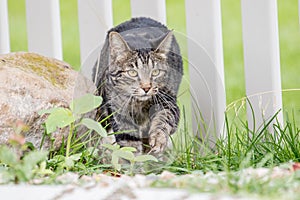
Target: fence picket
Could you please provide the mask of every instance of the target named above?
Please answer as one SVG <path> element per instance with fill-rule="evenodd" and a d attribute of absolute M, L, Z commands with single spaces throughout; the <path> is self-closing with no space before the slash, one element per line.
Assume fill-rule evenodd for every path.
<path fill-rule="evenodd" d="M 131 7 L 132 17 L 140 17 L 138 16 L 150 17 L 163 23 L 164 24 L 166 24 L 166 7 L 165 0 L 150 0 L 152 1 L 146 0 L 131 0 Z"/>
<path fill-rule="evenodd" d="M 254 111 L 256 123 L 254 125 L 253 118 L 250 108 L 248 106 L 248 113 L 249 127 L 251 128 L 255 125 L 256 127 L 275 114 L 278 110 L 282 108 L 281 85 L 279 49 L 278 27 L 277 10 L 277 0 L 241 0 L 242 12 L 244 52 L 245 75 L 246 87 L 246 95 L 248 96 Z M 282 121 L 282 112 L 278 116 L 279 121 Z"/>
<path fill-rule="evenodd" d="M 95 1 L 97 0 L 78 0 L 78 9 L 79 27 L 80 35 L 81 63 L 83 63 L 87 57 L 99 44 L 104 42 L 107 31 L 111 28 L 113 24 L 112 13 L 112 2 L 109 0 Z"/>
<path fill-rule="evenodd" d="M 60 13 L 59 0 L 42 0 L 44 1 L 36 0 L 26 0 L 26 9 L 27 23 L 28 45 L 28 50 L 31 52 L 37 52 L 43 55 L 56 58 L 58 59 L 62 59 L 62 45 L 61 32 Z"/>
<path fill-rule="evenodd" d="M 186 0 L 186 20 L 188 44 L 188 56 L 190 80 L 191 95 L 194 100 L 192 101 L 192 105 L 194 113 L 192 117 L 193 121 L 193 130 L 199 134 L 203 133 L 203 137 L 207 137 L 213 140 L 222 133 L 224 114 L 226 103 L 224 83 L 224 76 L 222 38 L 221 16 L 220 1 L 218 0 Z M 199 127 L 200 117 L 200 111 L 206 124 Z M 209 129 L 205 130 L 205 125 Z"/>
<path fill-rule="evenodd" d="M 9 30 L 8 17 L 8 13 L 7 0 L 0 0 L 0 54 L 4 53 L 8 53 L 10 50 Z"/>

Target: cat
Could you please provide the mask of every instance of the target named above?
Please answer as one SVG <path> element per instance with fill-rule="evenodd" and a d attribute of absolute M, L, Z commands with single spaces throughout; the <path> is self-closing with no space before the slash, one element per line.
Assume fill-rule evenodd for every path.
<path fill-rule="evenodd" d="M 150 18 L 140 17 L 138 18 L 133 18 L 109 30 L 100 54 L 100 59 L 96 64 L 93 71 L 94 81 L 98 89 L 98 95 L 102 96 L 103 100 L 102 104 L 98 110 L 97 115 L 99 121 L 104 121 L 107 130 L 111 129 L 115 133 L 115 140 L 121 146 L 128 146 L 135 147 L 138 152 L 147 153 L 151 152 L 155 154 L 163 152 L 168 145 L 170 135 L 175 133 L 179 122 L 180 112 L 177 104 L 177 94 L 183 73 L 183 68 L 182 59 L 179 46 L 172 32 L 166 26 Z"/>

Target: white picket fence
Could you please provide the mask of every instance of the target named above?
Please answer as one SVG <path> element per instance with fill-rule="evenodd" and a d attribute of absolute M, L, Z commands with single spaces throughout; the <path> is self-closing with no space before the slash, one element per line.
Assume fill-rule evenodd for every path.
<path fill-rule="evenodd" d="M 185 0 L 189 67 L 191 92 L 196 101 L 193 101 L 192 106 L 201 110 L 204 119 L 216 133 L 222 132 L 226 102 L 224 74 L 221 15 L 220 0 Z M 282 107 L 279 50 L 277 9 L 277 0 L 241 0 L 244 53 L 244 61 L 246 85 L 246 94 L 250 97 L 254 94 L 263 93 L 251 99 L 256 118 L 256 123 L 261 124 L 263 119 L 271 116 Z M 26 0 L 28 43 L 28 50 L 63 60 L 59 0 Z M 80 37 L 81 61 L 83 62 L 95 47 L 104 40 L 106 32 L 113 24 L 111 0 L 78 0 L 78 10 Z M 131 12 L 133 17 L 140 16 L 147 16 L 166 23 L 166 5 L 164 0 L 131 0 Z M 0 53 L 10 52 L 9 39 L 7 0 L 0 0 Z M 199 128 L 196 123 L 197 113 L 193 113 L 194 130 Z M 249 111 L 249 121 L 252 128 L 252 115 Z M 279 120 L 282 120 L 282 115 L 278 114 Z M 204 93 L 208 90 L 209 94 Z"/>

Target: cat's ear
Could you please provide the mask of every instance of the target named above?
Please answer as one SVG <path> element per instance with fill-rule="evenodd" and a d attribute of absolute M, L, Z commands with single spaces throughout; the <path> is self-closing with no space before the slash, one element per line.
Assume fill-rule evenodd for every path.
<path fill-rule="evenodd" d="M 131 50 L 127 43 L 119 33 L 115 32 L 110 32 L 109 36 L 110 54 L 113 57 L 117 59 L 120 58 L 120 59 L 126 56 Z"/>
<path fill-rule="evenodd" d="M 169 32 L 165 34 L 162 38 L 159 39 L 159 42 L 157 47 L 155 51 L 154 52 L 164 57 L 166 57 L 168 53 L 171 49 L 173 38 L 173 33 L 174 32 L 170 31 Z"/>

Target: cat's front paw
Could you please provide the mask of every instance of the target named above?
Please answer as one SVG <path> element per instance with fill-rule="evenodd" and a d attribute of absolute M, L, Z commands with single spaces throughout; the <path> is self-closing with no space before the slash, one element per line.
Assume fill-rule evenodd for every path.
<path fill-rule="evenodd" d="M 168 135 L 162 131 L 160 130 L 158 130 L 150 134 L 149 139 L 149 144 L 151 148 L 151 151 L 149 152 L 155 153 L 159 153 L 163 152 L 166 147 L 167 147 L 168 139 Z"/>

